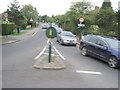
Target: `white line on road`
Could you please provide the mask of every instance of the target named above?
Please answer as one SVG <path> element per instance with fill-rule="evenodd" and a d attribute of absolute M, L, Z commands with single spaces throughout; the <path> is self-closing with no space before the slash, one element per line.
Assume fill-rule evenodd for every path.
<path fill-rule="evenodd" d="M 48 45 L 50 40 L 48 38 L 47 43 Z M 51 41 L 51 43 L 52 43 L 52 42 Z"/>
<path fill-rule="evenodd" d="M 35 59 L 38 59 L 44 52 L 46 48 L 46 45 L 43 50 L 39 53 Z"/>
<path fill-rule="evenodd" d="M 44 53 L 42 54 L 49 55 L 49 53 L 48 53 Z M 59 55 L 51 54 L 53 56 L 57 56 Z"/>
<path fill-rule="evenodd" d="M 66 60 L 60 53 L 54 46 L 53 47 L 60 57 L 64 60 Z"/>
<path fill-rule="evenodd" d="M 49 38 L 47 41 L 47 45 L 49 42 Z"/>
<path fill-rule="evenodd" d="M 77 73 L 81 73 L 90 74 L 96 74 L 101 75 L 103 73 L 99 72 L 89 71 L 84 71 L 76 70 Z"/>

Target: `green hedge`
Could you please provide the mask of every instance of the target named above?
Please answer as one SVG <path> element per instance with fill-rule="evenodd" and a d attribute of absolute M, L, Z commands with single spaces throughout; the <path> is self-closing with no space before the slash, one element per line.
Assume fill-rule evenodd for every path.
<path fill-rule="evenodd" d="M 2 26 L 2 30 L 0 29 L 1 34 L 0 32 L 0 34 L 5 35 L 13 34 L 14 27 L 14 23 L 0 23 L 0 26 Z"/>

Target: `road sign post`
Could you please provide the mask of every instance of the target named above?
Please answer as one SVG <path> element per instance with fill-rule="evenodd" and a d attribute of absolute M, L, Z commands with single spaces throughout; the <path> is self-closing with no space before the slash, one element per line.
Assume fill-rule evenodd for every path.
<path fill-rule="evenodd" d="M 8 22 L 8 13 L 4 13 L 4 17 L 7 24 Z"/>
<path fill-rule="evenodd" d="M 48 61 L 50 64 L 51 60 L 51 42 L 49 42 L 49 56 Z"/>
<path fill-rule="evenodd" d="M 79 19 L 80 23 L 83 23 L 84 22 L 84 18 L 82 17 Z"/>
<path fill-rule="evenodd" d="M 48 61 L 50 64 L 51 60 L 51 55 L 52 43 L 52 39 L 56 37 L 57 33 L 55 28 L 53 27 L 49 27 L 46 31 L 46 35 L 49 39 L 49 54 Z"/>
<path fill-rule="evenodd" d="M 80 17 L 79 20 L 80 23 L 78 25 L 78 30 L 81 37 L 82 37 L 82 33 L 83 29 L 85 26 L 84 22 L 84 18 L 82 17 Z M 80 40 L 80 37 L 79 38 Z"/>

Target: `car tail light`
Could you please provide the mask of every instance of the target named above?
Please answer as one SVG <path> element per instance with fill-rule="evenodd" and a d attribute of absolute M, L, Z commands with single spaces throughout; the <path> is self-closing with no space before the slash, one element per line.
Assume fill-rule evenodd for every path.
<path fill-rule="evenodd" d="M 84 42 L 82 41 L 84 40 L 80 40 L 80 43 Z"/>

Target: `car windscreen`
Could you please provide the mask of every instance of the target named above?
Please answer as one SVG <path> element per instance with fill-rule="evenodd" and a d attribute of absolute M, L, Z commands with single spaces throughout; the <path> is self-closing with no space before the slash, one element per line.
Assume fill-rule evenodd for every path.
<path fill-rule="evenodd" d="M 120 48 L 120 41 L 113 39 L 107 39 L 106 41 L 109 45 L 111 48 Z"/>
<path fill-rule="evenodd" d="M 73 33 L 69 32 L 64 32 L 60 34 L 63 36 L 69 36 L 73 37 L 75 35 Z"/>

